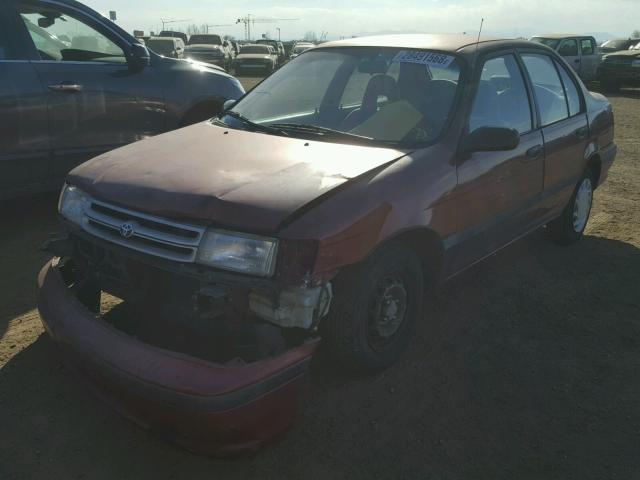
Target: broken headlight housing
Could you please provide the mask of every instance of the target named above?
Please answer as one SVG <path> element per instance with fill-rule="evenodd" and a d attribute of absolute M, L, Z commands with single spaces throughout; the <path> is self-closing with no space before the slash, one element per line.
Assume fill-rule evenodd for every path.
<path fill-rule="evenodd" d="M 209 229 L 205 233 L 199 246 L 196 261 L 197 263 L 226 270 L 265 277 L 272 276 L 275 270 L 276 259 L 278 243 L 277 239 L 240 233 Z"/>
<path fill-rule="evenodd" d="M 58 212 L 69 221 L 80 226 L 83 221 L 86 208 L 90 201 L 90 197 L 82 191 L 73 185 L 65 184 L 60 195 L 58 205 Z"/>

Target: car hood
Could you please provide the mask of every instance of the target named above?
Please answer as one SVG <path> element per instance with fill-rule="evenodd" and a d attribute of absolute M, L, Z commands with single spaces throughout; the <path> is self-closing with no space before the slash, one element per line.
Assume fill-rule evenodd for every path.
<path fill-rule="evenodd" d="M 74 169 L 68 176 L 68 182 L 101 200 L 142 212 L 182 221 L 211 224 L 248 231 L 275 233 L 292 214 L 355 178 L 401 158 L 406 153 L 393 149 L 321 142 L 229 129 L 206 122 L 138 142 L 104 154 Z"/>
<path fill-rule="evenodd" d="M 169 68 L 184 71 L 194 71 L 212 73 L 224 75 L 228 77 L 232 77 L 222 67 L 188 58 L 182 59 L 177 59 L 169 57 L 165 57 L 157 56 L 157 61 L 161 62 Z"/>
<path fill-rule="evenodd" d="M 626 50 L 618 51 L 614 53 L 606 54 L 605 59 L 613 58 L 618 57 L 640 57 L 640 50 L 634 49 L 632 50 Z"/>

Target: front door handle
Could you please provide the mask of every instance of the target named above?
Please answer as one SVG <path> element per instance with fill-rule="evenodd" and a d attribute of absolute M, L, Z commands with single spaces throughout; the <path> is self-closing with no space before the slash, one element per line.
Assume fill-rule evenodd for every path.
<path fill-rule="evenodd" d="M 589 131 L 587 126 L 586 126 L 578 128 L 574 133 L 575 135 L 578 139 L 585 139 L 588 137 Z"/>
<path fill-rule="evenodd" d="M 526 162 L 534 160 L 540 157 L 541 154 L 543 153 L 544 149 L 543 145 L 538 144 L 528 149 L 525 155 L 521 161 Z"/>
<path fill-rule="evenodd" d="M 71 83 L 65 83 L 67 82 L 55 85 L 50 85 L 48 88 L 53 91 L 57 92 L 68 93 L 76 93 L 82 91 L 83 87 L 82 85 Z"/>

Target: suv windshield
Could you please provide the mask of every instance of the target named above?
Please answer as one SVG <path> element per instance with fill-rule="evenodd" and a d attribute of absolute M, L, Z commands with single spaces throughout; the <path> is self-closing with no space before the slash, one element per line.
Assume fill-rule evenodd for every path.
<path fill-rule="evenodd" d="M 243 54 L 263 54 L 267 55 L 270 53 L 269 48 L 268 46 L 245 46 L 241 48 L 240 53 Z"/>
<path fill-rule="evenodd" d="M 220 36 L 216 35 L 200 35 L 196 34 L 191 36 L 188 43 L 189 45 L 198 44 L 222 45 L 222 40 Z"/>
<path fill-rule="evenodd" d="M 233 128 L 249 128 L 259 126 L 264 133 L 291 135 L 331 141 L 382 143 L 403 146 L 428 143 L 439 137 L 450 116 L 460 83 L 460 67 L 456 58 L 450 55 L 430 51 L 389 48 L 350 47 L 313 50 L 285 66 L 260 84 L 233 107 L 231 113 L 223 116 L 222 121 Z"/>

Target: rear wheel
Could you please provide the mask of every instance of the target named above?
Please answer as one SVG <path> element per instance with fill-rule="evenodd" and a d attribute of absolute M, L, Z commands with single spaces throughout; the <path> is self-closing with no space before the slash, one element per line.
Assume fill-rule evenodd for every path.
<path fill-rule="evenodd" d="M 329 314 L 323 325 L 324 335 L 334 355 L 341 363 L 360 370 L 377 371 L 388 367 L 397 361 L 410 339 L 414 325 L 420 315 L 423 295 L 423 277 L 421 261 L 411 250 L 401 246 L 393 246 L 380 251 L 364 262 L 340 274 L 335 283 L 335 298 Z"/>
<path fill-rule="evenodd" d="M 596 175 L 592 169 L 588 169 L 580 180 L 569 203 L 563 212 L 561 216 L 549 224 L 549 230 L 554 241 L 561 245 L 569 245 L 575 243 L 581 238 L 586 227 L 592 206 Z"/>

